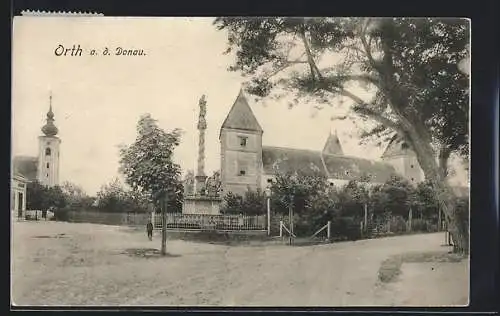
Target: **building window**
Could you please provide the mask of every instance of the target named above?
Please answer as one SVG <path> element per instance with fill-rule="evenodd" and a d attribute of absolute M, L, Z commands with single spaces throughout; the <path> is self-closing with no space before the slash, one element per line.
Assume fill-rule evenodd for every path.
<path fill-rule="evenodd" d="M 49 176 L 48 172 L 46 175 L 47 179 Z"/>
<path fill-rule="evenodd" d="M 414 165 L 413 164 L 409 167 L 414 168 Z"/>
<path fill-rule="evenodd" d="M 246 147 L 247 145 L 247 137 L 245 137 L 239 136 L 240 144 L 241 147 Z"/>
<path fill-rule="evenodd" d="M 411 181 L 414 182 L 414 178 L 411 178 Z"/>
<path fill-rule="evenodd" d="M 49 168 L 49 163 L 47 163 L 46 166 L 46 168 Z"/>
<path fill-rule="evenodd" d="M 51 149 L 50 148 L 46 148 L 45 153 L 46 156 L 50 156 L 51 154 Z"/>
<path fill-rule="evenodd" d="M 246 173 L 246 171 L 244 170 L 240 170 L 239 173 L 240 176 L 244 176 Z"/>
<path fill-rule="evenodd" d="M 273 181 L 271 178 L 269 179 L 267 179 L 267 183 L 272 183 Z"/>
<path fill-rule="evenodd" d="M 405 142 L 401 144 L 401 147 L 404 151 L 404 149 L 408 149 L 409 147 L 409 145 Z"/>

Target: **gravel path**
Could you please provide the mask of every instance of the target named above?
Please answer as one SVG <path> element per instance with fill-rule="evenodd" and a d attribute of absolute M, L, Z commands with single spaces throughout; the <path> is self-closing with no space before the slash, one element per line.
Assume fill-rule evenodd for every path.
<path fill-rule="evenodd" d="M 464 291 L 458 292 L 454 289 L 468 283 L 468 272 L 461 263 L 455 263 L 452 269 L 436 269 L 433 275 L 440 277 L 426 278 L 424 282 L 415 282 L 422 270 L 414 268 L 410 276 L 405 276 L 404 270 L 399 282 L 388 285 L 380 285 L 377 278 L 380 263 L 392 255 L 410 251 L 446 250 L 441 244 L 443 238 L 442 234 L 417 235 L 304 247 L 291 247 L 286 245 L 236 246 L 213 245 L 175 240 L 169 240 L 167 246 L 170 256 L 164 258 L 156 257 L 147 258 L 129 256 L 123 252 L 130 248 L 159 248 L 159 235 L 150 243 L 143 232 L 136 232 L 113 226 L 48 222 L 15 222 L 13 227 L 12 280 L 13 301 L 19 305 L 136 305 L 275 306 L 307 306 L 426 305 L 430 302 L 427 296 L 418 297 L 404 294 L 402 289 L 417 291 L 424 291 L 433 287 L 433 293 L 447 293 L 433 296 L 434 305 L 447 305 L 460 301 Z M 453 282 L 442 282 L 451 278 L 455 278 Z"/>

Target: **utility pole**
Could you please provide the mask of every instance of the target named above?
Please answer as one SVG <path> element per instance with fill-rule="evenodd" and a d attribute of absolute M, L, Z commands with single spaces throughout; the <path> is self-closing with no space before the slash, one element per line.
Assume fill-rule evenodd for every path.
<path fill-rule="evenodd" d="M 271 219 L 270 202 L 270 198 L 271 197 L 267 198 L 267 233 L 269 237 L 271 234 Z"/>
<path fill-rule="evenodd" d="M 292 194 L 290 197 L 289 211 L 290 227 L 290 238 L 289 242 L 291 246 L 293 243 L 294 226 L 293 219 L 293 205 L 294 197 Z"/>
<path fill-rule="evenodd" d="M 165 193 L 161 200 L 162 224 L 162 228 L 161 249 L 161 254 L 162 256 L 166 256 L 166 249 L 167 225 L 166 214 L 168 213 L 166 212 L 168 201 L 168 195 L 166 194 Z"/>

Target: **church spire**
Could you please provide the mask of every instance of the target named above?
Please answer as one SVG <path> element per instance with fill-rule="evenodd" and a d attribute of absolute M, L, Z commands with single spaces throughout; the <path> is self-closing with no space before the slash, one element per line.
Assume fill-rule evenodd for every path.
<path fill-rule="evenodd" d="M 246 99 L 242 88 L 241 87 L 239 93 L 234 103 L 222 125 L 222 129 L 226 128 L 231 129 L 236 129 L 250 131 L 261 132 L 262 134 L 263 131 L 251 109 Z"/>
<path fill-rule="evenodd" d="M 336 155 L 343 155 L 343 151 L 339 139 L 337 135 L 337 130 L 335 129 L 334 128 L 332 133 L 332 129 L 330 129 L 330 133 L 326 142 L 323 150 L 323 154 Z"/>
<path fill-rule="evenodd" d="M 41 129 L 43 133 L 47 136 L 56 136 L 58 132 L 57 128 L 54 124 L 55 119 L 54 118 L 54 114 L 52 108 L 52 92 L 50 92 L 49 99 L 49 110 L 47 113 L 47 122 Z"/>

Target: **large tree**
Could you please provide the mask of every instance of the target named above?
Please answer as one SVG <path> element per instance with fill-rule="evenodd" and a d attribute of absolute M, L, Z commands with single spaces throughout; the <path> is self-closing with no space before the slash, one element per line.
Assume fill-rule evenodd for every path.
<path fill-rule="evenodd" d="M 296 93 L 293 103 L 313 100 L 317 105 L 327 104 L 333 106 L 339 103 L 339 98 L 347 98 L 353 102 L 349 113 L 370 120 L 375 126 L 363 136 L 385 139 L 396 133 L 415 151 L 418 161 L 434 191 L 449 224 L 456 251 L 468 252 L 468 229 L 456 215 L 454 195 L 446 180 L 448 158 L 452 152 L 466 157 L 468 153 L 468 115 L 469 109 L 468 94 L 469 78 L 458 70 L 458 63 L 468 56 L 469 25 L 465 19 L 397 18 L 217 18 L 214 23 L 221 30 L 227 30 L 229 47 L 226 53 L 235 52 L 236 61 L 229 70 L 238 71 L 251 79 L 247 92 L 263 97 L 292 91 Z M 370 100 L 358 91 L 362 88 L 370 93 Z"/>
<path fill-rule="evenodd" d="M 175 129 L 170 132 L 167 132 L 160 128 L 156 120 L 152 118 L 150 114 L 146 114 L 141 116 L 137 124 L 137 137 L 134 143 L 129 146 L 125 146 L 120 149 L 120 171 L 125 177 L 126 183 L 135 191 L 148 194 L 152 202 L 157 202 L 159 196 L 167 195 L 168 199 L 168 207 L 174 209 L 179 208 L 179 203 L 182 203 L 183 191 L 183 186 L 181 178 L 181 167 L 173 161 L 174 149 L 179 145 L 181 132 L 179 129 Z"/>
<path fill-rule="evenodd" d="M 147 194 L 156 205 L 161 207 L 162 215 L 162 223 L 161 254 L 166 256 L 166 209 L 177 211 L 181 210 L 184 191 L 181 176 L 181 167 L 173 161 L 174 150 L 180 144 L 181 131 L 177 129 L 167 132 L 160 128 L 156 120 L 152 118 L 150 114 L 146 114 L 141 116 L 137 124 L 137 137 L 134 143 L 120 149 L 120 170 L 125 176 L 126 181 L 134 191 Z"/>

